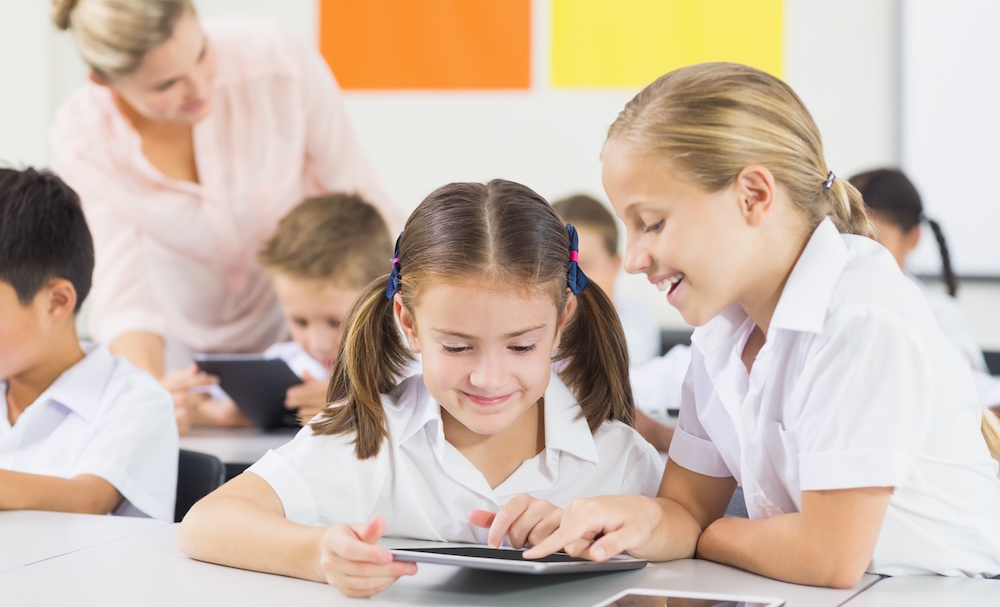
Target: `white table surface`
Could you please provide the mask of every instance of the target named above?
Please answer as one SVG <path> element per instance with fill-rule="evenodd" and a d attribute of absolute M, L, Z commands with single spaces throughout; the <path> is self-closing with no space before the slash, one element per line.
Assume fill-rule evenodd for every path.
<path fill-rule="evenodd" d="M 493 605 L 527 607 L 535 605 L 577 607 L 591 606 L 625 588 L 640 586 L 784 597 L 787 607 L 837 607 L 878 578 L 867 575 L 857 589 L 837 590 L 787 584 L 706 561 L 689 560 L 650 565 L 643 570 L 595 575 L 531 576 L 478 571 L 439 565 L 420 564 L 417 576 L 403 578 L 390 589 L 369 599 L 349 599 L 327 585 L 197 562 L 182 555 L 175 545 L 176 525 L 162 527 L 0 574 L 0 585 L 5 603 L 21 605 L 80 605 L 209 606 L 213 607 L 290 605 L 305 606 L 367 605 L 372 607 L 407 604 L 465 606 Z"/>
<path fill-rule="evenodd" d="M 190 433 L 180 437 L 180 448 L 214 455 L 226 464 L 247 464 L 254 463 L 270 450 L 285 444 L 295 436 L 296 430 L 292 429 L 267 431 L 256 428 L 195 428 Z"/>
<path fill-rule="evenodd" d="M 845 607 L 940 607 L 944 606 L 979 607 L 997 607 L 1000 603 L 1000 580 L 990 579 L 929 576 L 904 576 L 884 578 L 848 602 Z"/>
<path fill-rule="evenodd" d="M 23 566 L 87 548 L 158 527 L 168 526 L 166 522 L 144 518 L 28 511 L 2 511 L 0 515 L 0 572 L 6 572 Z"/>

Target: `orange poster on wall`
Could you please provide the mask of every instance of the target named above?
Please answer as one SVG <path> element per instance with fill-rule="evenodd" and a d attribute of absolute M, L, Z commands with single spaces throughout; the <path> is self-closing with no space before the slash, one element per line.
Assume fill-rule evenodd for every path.
<path fill-rule="evenodd" d="M 346 89 L 523 89 L 530 87 L 531 41 L 531 0 L 320 0 L 320 49 L 342 87 Z"/>

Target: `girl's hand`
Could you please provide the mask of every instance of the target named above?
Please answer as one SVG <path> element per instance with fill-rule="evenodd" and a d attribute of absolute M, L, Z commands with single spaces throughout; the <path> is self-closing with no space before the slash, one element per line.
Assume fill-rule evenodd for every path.
<path fill-rule="evenodd" d="M 416 563 L 394 562 L 390 551 L 374 544 L 384 534 L 386 526 L 383 516 L 376 516 L 366 523 L 350 525 L 336 525 L 327 529 L 320 542 L 320 565 L 327 583 L 339 589 L 344 595 L 352 597 L 366 597 L 385 590 L 401 576 L 415 574 L 417 570 Z"/>
<path fill-rule="evenodd" d="M 497 513 L 480 510 L 474 510 L 468 514 L 469 521 L 480 527 L 489 528 L 487 544 L 495 548 L 499 547 L 504 536 L 508 536 L 511 547 L 519 549 L 529 545 L 536 545 L 555 531 L 559 526 L 563 511 L 547 501 L 533 498 L 525 493 L 512 499 Z"/>
<path fill-rule="evenodd" d="M 567 505 L 558 529 L 546 538 L 524 553 L 524 558 L 540 558 L 561 550 L 572 556 L 587 558 L 596 561 L 602 561 L 612 556 L 637 547 L 644 543 L 660 523 L 663 511 L 660 505 L 653 499 L 643 496 L 602 496 L 598 497 L 571 500 Z"/>
<path fill-rule="evenodd" d="M 327 406 L 327 396 L 328 382 L 315 379 L 308 372 L 304 372 L 302 376 L 303 383 L 291 387 L 287 390 L 285 405 L 287 409 L 298 409 L 297 416 L 300 424 L 304 425 Z"/>

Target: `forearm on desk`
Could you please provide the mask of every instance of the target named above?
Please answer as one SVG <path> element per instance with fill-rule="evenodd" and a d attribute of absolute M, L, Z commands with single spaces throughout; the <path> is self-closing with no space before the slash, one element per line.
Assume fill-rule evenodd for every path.
<path fill-rule="evenodd" d="M 164 352 L 165 344 L 163 338 L 158 334 L 140 331 L 134 331 L 120 335 L 110 343 L 109 348 L 112 354 L 123 356 L 136 366 L 150 373 L 159 380 L 164 374 L 165 369 L 164 358 Z"/>
<path fill-rule="evenodd" d="M 719 519 L 707 527 L 698 543 L 698 557 L 737 567 L 776 579 L 795 583 L 840 588 L 852 588 L 861 579 L 871 560 L 891 493 L 891 488 L 864 488 L 847 490 L 803 492 L 803 511 L 759 520 L 751 520 L 733 517 Z"/>
<path fill-rule="evenodd" d="M 121 501 L 122 496 L 111 484 L 99 477 L 91 475 L 80 475 L 71 479 L 6 470 L 0 470 L 0 510 L 39 510 L 94 514 L 106 514 L 114 510 Z"/>
<path fill-rule="evenodd" d="M 300 525 L 286 519 L 277 496 L 259 492 L 258 483 L 267 484 L 254 474 L 244 474 L 229 483 L 237 487 L 236 492 L 224 486 L 194 505 L 185 517 L 178 531 L 177 542 L 182 552 L 195 559 L 228 566 L 322 582 L 326 581 L 320 563 L 320 544 L 325 528 Z M 249 485 L 250 494 L 239 491 Z"/>

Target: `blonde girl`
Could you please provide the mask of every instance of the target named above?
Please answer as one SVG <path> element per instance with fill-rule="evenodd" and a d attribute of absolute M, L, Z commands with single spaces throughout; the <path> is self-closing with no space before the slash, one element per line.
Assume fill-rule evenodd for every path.
<path fill-rule="evenodd" d="M 499 544 L 504 535 L 515 548 L 536 543 L 557 527 L 562 507 L 570 498 L 610 493 L 655 495 L 663 469 L 659 454 L 631 428 L 634 416 L 624 335 L 610 299 L 578 270 L 575 229 L 562 225 L 546 201 L 522 185 L 496 179 L 487 184 L 453 183 L 434 191 L 411 215 L 398 241 L 391 273 L 370 284 L 350 311 L 327 399 L 335 404 L 291 441 L 196 505 L 184 520 L 178 538 L 182 550 L 199 560 L 328 582 L 352 597 L 375 594 L 416 569 L 413 563 L 396 563 L 375 541 L 384 535 L 434 540 Z M 423 374 L 398 381 L 414 352 L 421 354 Z"/>
<path fill-rule="evenodd" d="M 559 548 L 600 560 L 623 549 L 658 561 L 697 556 L 790 582 L 835 587 L 853 587 L 864 573 L 981 576 L 1000 574 L 1000 479 L 983 430 L 994 440 L 993 418 L 980 406 L 968 367 L 938 328 L 925 300 L 885 249 L 872 240 L 873 230 L 859 193 L 826 166 L 818 130 L 799 97 L 780 79 L 743 65 L 716 63 L 686 67 L 664 75 L 631 100 L 610 128 L 603 152 L 603 184 L 615 210 L 628 226 L 626 271 L 645 274 L 696 329 L 680 412 L 659 497 L 619 496 L 570 501 L 557 531 L 525 554 L 537 557 Z M 750 519 L 721 518 L 738 482 L 743 487 Z"/>

